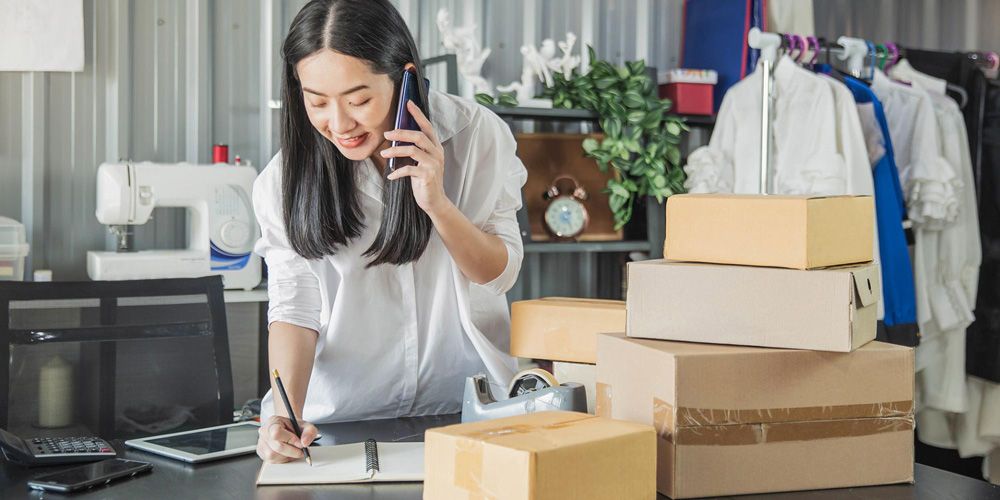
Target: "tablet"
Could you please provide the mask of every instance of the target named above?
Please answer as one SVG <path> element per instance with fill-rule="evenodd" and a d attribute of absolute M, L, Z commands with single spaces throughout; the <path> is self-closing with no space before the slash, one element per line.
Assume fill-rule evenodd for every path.
<path fill-rule="evenodd" d="M 191 463 L 196 463 L 255 452 L 258 438 L 259 422 L 241 422 L 237 423 L 125 441 L 126 446 Z"/>

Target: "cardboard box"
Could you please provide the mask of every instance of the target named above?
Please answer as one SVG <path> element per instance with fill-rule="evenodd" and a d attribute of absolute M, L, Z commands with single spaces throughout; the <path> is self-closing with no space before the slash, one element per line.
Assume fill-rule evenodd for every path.
<path fill-rule="evenodd" d="M 600 418 L 575 412 L 543 412 L 507 418 L 455 425 L 428 430 L 425 435 L 425 463 L 424 498 L 435 500 L 485 498 L 496 500 L 601 499 L 634 499 L 649 500 L 655 497 L 655 432 L 651 426 Z"/>
<path fill-rule="evenodd" d="M 628 263 L 627 334 L 632 337 L 768 347 L 847 352 L 854 350 L 875 338 L 880 280 L 878 269 L 874 264 L 809 271 L 773 268 L 669 262 L 663 259 Z"/>
<path fill-rule="evenodd" d="M 836 196 L 826 197 L 720 194 L 671 195 L 666 204 L 666 236 L 663 255 L 669 260 L 810 269 L 873 261 L 874 205 L 872 196 Z"/>
<path fill-rule="evenodd" d="M 674 498 L 760 493 L 913 482 L 913 409 L 914 357 L 912 349 L 874 341 L 852 353 L 769 349 L 637 339 L 603 334 L 598 337 L 597 415 L 654 425 L 658 434 L 658 491 Z"/>
<path fill-rule="evenodd" d="M 587 406 L 588 413 L 595 414 L 596 380 L 596 365 L 592 364 L 561 362 L 553 362 L 553 374 L 559 383 L 572 382 L 583 384 L 586 392 Z"/>
<path fill-rule="evenodd" d="M 511 307 L 511 355 L 519 357 L 596 364 L 596 333 L 623 331 L 626 322 L 625 301 L 571 298 L 544 298 L 540 299 L 514 302 Z"/>

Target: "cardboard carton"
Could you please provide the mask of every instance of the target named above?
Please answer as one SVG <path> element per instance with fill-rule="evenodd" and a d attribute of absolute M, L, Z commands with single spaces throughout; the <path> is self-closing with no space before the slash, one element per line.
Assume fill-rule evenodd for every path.
<path fill-rule="evenodd" d="M 624 301 L 556 297 L 514 302 L 511 307 L 511 354 L 517 357 L 596 364 L 596 333 L 623 331 L 626 320 L 625 305 Z"/>
<path fill-rule="evenodd" d="M 425 435 L 425 465 L 424 498 L 437 500 L 483 498 L 498 500 L 599 499 L 634 499 L 649 500 L 655 497 L 655 434 L 651 426 L 600 418 L 575 412 L 543 412 L 514 417 L 449 426 L 428 430 Z"/>
<path fill-rule="evenodd" d="M 912 349 L 874 341 L 852 353 L 772 349 L 635 339 L 620 335 L 601 334 L 598 339 L 597 390 L 597 414 L 601 416 L 654 425 L 657 431 L 657 490 L 673 498 L 759 493 L 913 482 L 913 404 L 914 358 Z"/>
<path fill-rule="evenodd" d="M 878 269 L 873 264 L 810 271 L 725 265 L 682 263 L 660 260 L 628 263 L 627 334 L 631 337 L 768 347 L 847 352 L 854 350 L 875 338 L 880 280 Z"/>
<path fill-rule="evenodd" d="M 559 383 L 572 382 L 583 384 L 586 392 L 587 406 L 588 413 L 595 414 L 596 388 L 595 384 L 596 378 L 596 365 L 590 364 L 563 362 L 553 362 L 553 374 Z"/>
<path fill-rule="evenodd" d="M 833 196 L 827 197 L 719 194 L 671 195 L 666 204 L 666 234 L 664 254 L 669 260 L 808 269 L 867 262 L 873 260 L 874 208 L 872 196 Z"/>

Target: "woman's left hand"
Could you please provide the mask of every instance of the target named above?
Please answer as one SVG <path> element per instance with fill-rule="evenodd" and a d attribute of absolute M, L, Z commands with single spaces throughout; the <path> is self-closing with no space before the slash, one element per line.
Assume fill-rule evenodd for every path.
<path fill-rule="evenodd" d="M 444 161 L 444 151 L 430 122 L 413 101 L 407 101 L 407 109 L 414 118 L 421 130 L 417 131 L 398 129 L 385 132 L 385 138 L 390 141 L 407 142 L 413 144 L 387 148 L 380 153 L 385 158 L 411 157 L 418 164 L 399 168 L 386 177 L 391 181 L 405 177 L 411 177 L 412 190 L 418 206 L 430 215 L 441 210 L 450 203 L 444 192 L 443 183 Z"/>

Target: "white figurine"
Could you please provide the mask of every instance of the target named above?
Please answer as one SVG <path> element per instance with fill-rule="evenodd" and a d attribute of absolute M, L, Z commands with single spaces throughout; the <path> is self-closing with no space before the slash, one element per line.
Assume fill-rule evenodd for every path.
<path fill-rule="evenodd" d="M 463 27 L 453 27 L 451 16 L 447 9 L 443 8 L 437 12 L 437 25 L 442 37 L 442 44 L 445 49 L 456 54 L 459 72 L 473 86 L 473 93 L 490 92 L 489 84 L 481 75 L 482 66 L 491 53 L 491 48 L 482 49 L 475 32 L 477 28 L 475 24 Z"/>
<path fill-rule="evenodd" d="M 566 40 L 558 42 L 558 46 L 564 55 L 560 59 L 550 58 L 547 63 L 552 70 L 561 72 L 567 81 L 571 79 L 572 71 L 580 65 L 581 61 L 580 56 L 575 56 L 571 55 L 572 51 L 577 39 L 574 33 L 568 32 L 566 35 Z"/>
<path fill-rule="evenodd" d="M 547 86 L 553 86 L 553 80 L 545 59 L 533 45 L 523 45 L 520 50 L 524 59 L 520 82 L 516 81 L 504 86 L 498 86 L 497 90 L 501 92 L 515 92 L 517 100 L 520 106 L 531 107 L 552 108 L 552 103 L 550 99 L 535 98 L 537 82 L 541 81 Z"/>

